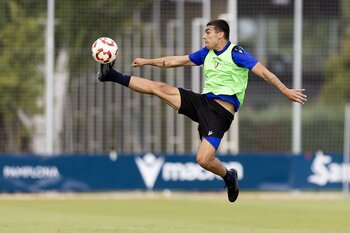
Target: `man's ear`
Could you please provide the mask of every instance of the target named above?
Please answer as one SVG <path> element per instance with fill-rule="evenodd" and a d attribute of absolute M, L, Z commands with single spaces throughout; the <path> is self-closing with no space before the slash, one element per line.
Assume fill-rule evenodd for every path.
<path fill-rule="evenodd" d="M 224 38 L 224 32 L 222 31 L 218 33 L 218 37 L 221 39 Z"/>

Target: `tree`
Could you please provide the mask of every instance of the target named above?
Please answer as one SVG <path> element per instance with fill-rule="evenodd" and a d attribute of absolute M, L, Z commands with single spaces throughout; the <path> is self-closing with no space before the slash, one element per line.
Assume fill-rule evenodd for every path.
<path fill-rule="evenodd" d="M 5 6 L 8 13 L 5 19 L 7 24 L 2 24 L 2 28 L 0 28 L 0 45 L 1 47 L 0 58 L 0 137 L 2 142 L 7 142 L 0 145 L 0 151 L 17 151 L 26 144 L 29 130 L 25 128 L 20 116 L 24 114 L 34 114 L 41 110 L 37 105 L 37 101 L 43 92 L 42 71 L 39 70 L 38 65 L 43 63 L 43 28 L 39 26 L 34 18 L 26 17 L 26 13 L 23 8 L 13 1 L 9 1 Z"/>
<path fill-rule="evenodd" d="M 350 87 L 348 78 L 348 74 L 350 73 L 350 13 L 350 3 L 346 0 L 342 0 L 342 7 L 343 15 L 342 20 L 345 24 L 342 41 L 341 40 L 339 52 L 336 56 L 330 58 L 326 65 L 325 71 L 326 75 L 326 80 L 324 85 L 321 91 L 321 101 L 328 104 L 335 104 L 343 106 L 346 102 L 350 102 Z"/>
<path fill-rule="evenodd" d="M 0 152 L 16 152 L 30 150 L 28 146 L 31 138 L 31 125 L 26 124 L 23 115 L 30 119 L 37 113 L 42 113 L 42 109 L 37 105 L 38 101 L 43 99 L 44 72 L 43 72 L 45 43 L 44 42 L 44 34 L 47 6 L 47 1 L 37 0 L 0 0 L 0 79 Z M 62 48 L 69 52 L 69 67 L 67 67 L 72 78 L 81 76 L 81 73 L 86 72 L 86 64 L 92 61 L 90 47 L 93 41 L 102 35 L 114 38 L 118 33 L 123 31 L 123 27 L 128 24 L 132 16 L 124 14 L 131 9 L 135 9 L 152 1 L 150 0 L 136 0 L 132 1 L 124 0 L 113 1 L 107 0 L 77 0 L 73 1 L 67 0 L 55 1 L 55 47 L 57 53 Z"/>

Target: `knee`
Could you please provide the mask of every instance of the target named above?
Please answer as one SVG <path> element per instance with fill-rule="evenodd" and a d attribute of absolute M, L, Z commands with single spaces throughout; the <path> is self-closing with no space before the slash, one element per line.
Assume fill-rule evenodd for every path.
<path fill-rule="evenodd" d="M 210 167 L 211 161 L 212 160 L 208 159 L 208 157 L 202 154 L 197 154 L 196 161 L 202 168 L 207 169 Z"/>

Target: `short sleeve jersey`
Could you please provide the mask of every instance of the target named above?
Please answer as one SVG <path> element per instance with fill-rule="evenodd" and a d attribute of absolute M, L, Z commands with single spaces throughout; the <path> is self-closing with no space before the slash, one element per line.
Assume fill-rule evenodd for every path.
<path fill-rule="evenodd" d="M 253 68 L 257 63 L 258 62 L 256 58 L 255 58 L 246 51 L 240 46 L 239 45 L 235 45 L 232 50 L 232 60 L 237 66 L 251 70 L 253 69 Z M 189 55 L 189 59 L 198 66 L 203 65 L 206 57 L 208 55 L 209 51 L 210 50 L 205 47 Z M 209 94 L 206 94 L 208 98 L 215 99 L 215 98 L 224 100 L 230 102 L 234 104 L 237 112 L 240 105 L 240 103 L 235 95 L 231 96 L 223 95 L 214 95 L 211 93 L 207 93 Z M 218 51 L 214 51 L 216 55 L 219 55 L 225 52 L 231 44 L 229 40 L 223 49 L 224 50 Z"/>

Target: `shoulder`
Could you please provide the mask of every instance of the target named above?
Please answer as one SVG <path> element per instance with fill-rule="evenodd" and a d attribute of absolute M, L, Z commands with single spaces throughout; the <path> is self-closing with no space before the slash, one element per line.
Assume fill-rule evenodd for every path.
<path fill-rule="evenodd" d="M 245 52 L 244 48 L 242 46 L 238 45 L 234 45 L 232 51 L 234 53 L 244 54 Z"/>
<path fill-rule="evenodd" d="M 203 48 L 193 53 L 197 53 L 203 56 L 204 54 L 204 56 L 207 55 L 210 50 L 206 47 L 203 47 Z"/>
<path fill-rule="evenodd" d="M 205 47 L 188 55 L 189 59 L 198 66 L 203 64 L 205 59 L 205 58 L 209 52 L 209 50 Z"/>
<path fill-rule="evenodd" d="M 254 57 L 241 46 L 239 45 L 234 45 L 232 49 L 232 58 L 235 63 L 239 66 L 244 68 L 248 68 L 250 70 L 255 66 L 257 62 L 258 62 L 256 58 Z"/>

